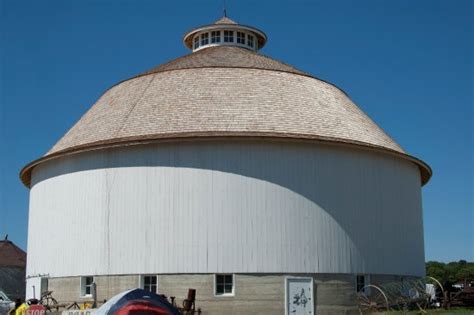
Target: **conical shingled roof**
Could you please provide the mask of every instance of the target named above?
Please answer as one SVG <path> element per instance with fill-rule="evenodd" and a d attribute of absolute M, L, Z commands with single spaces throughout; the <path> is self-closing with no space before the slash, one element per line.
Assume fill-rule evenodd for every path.
<path fill-rule="evenodd" d="M 215 22 L 214 24 L 239 24 L 237 23 L 226 16 L 223 17 Z"/>
<path fill-rule="evenodd" d="M 359 108 L 350 99 L 343 91 L 333 85 L 283 63 L 244 48 L 228 46 L 217 46 L 203 49 L 156 67 L 142 74 L 122 82 L 107 90 L 91 109 L 60 139 L 44 157 L 29 164 L 22 170 L 21 177 L 25 184 L 29 186 L 32 168 L 44 161 L 67 154 L 112 146 L 136 144 L 169 139 L 224 137 L 257 137 L 302 139 L 330 143 L 337 143 L 381 151 L 407 159 L 417 164 L 421 172 L 422 183 L 426 183 L 431 175 L 431 170 L 425 163 L 409 155 Z"/>
<path fill-rule="evenodd" d="M 290 66 L 242 48 L 221 46 L 206 49 L 157 67 L 142 75 L 121 83 L 108 90 L 99 100 L 63 138 L 45 156 L 89 144 L 110 143 L 116 140 L 145 137 L 160 138 L 178 137 L 185 134 L 200 135 L 267 134 L 308 138 L 328 138 L 386 148 L 401 153 L 406 153 L 368 117 L 339 89 L 330 84 L 312 77 Z"/>
<path fill-rule="evenodd" d="M 279 71 L 287 72 L 309 76 L 310 75 L 282 62 L 273 59 L 256 52 L 249 50 L 231 46 L 218 46 L 211 47 L 195 52 L 160 65 L 147 71 L 142 74 L 150 74 L 167 71 L 183 69 L 200 68 L 216 68 L 220 67 L 231 68 L 243 68 Z"/>

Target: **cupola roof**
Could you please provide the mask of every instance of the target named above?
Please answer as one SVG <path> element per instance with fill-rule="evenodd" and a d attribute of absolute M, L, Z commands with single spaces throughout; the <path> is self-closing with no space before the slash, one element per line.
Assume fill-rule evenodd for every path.
<path fill-rule="evenodd" d="M 213 24 L 238 24 L 238 23 L 232 20 L 226 16 L 224 16 L 220 19 L 218 20 Z"/>

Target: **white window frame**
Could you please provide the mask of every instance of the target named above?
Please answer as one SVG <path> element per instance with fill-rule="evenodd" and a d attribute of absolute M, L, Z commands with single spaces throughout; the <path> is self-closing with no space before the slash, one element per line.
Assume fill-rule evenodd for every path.
<path fill-rule="evenodd" d="M 156 279 L 156 292 L 153 292 L 157 294 L 158 294 L 159 290 L 158 277 L 158 275 L 154 274 L 144 274 L 139 276 L 139 286 L 141 289 L 145 289 L 145 277 L 155 277 Z"/>
<path fill-rule="evenodd" d="M 236 34 L 235 38 L 236 40 L 236 44 L 237 44 L 241 45 L 246 46 L 246 38 L 248 34 L 245 32 L 241 31 L 237 31 Z M 244 42 L 239 42 L 242 41 Z M 240 35 L 242 36 L 239 36 Z"/>
<path fill-rule="evenodd" d="M 200 45 L 201 47 L 208 46 L 210 43 L 210 34 L 207 32 L 205 32 L 200 35 L 201 42 L 200 40 Z M 203 42 L 206 41 L 206 43 Z"/>
<path fill-rule="evenodd" d="M 223 43 L 229 43 L 236 44 L 236 39 L 235 37 L 236 31 L 232 30 L 223 30 L 223 39 L 224 39 Z M 225 41 L 226 37 L 232 39 L 229 41 Z M 229 33 L 230 31 L 231 35 L 225 36 L 226 32 Z"/>
<path fill-rule="evenodd" d="M 248 31 L 235 29 L 218 29 L 200 32 L 196 34 L 193 38 L 192 47 L 194 52 L 202 49 L 207 47 L 220 46 L 235 46 L 245 48 L 254 51 L 258 51 L 258 41 L 256 36 L 252 33 Z M 226 36 L 224 35 L 226 32 L 230 32 L 234 35 L 231 36 L 232 41 L 226 42 L 225 40 Z M 242 35 L 241 39 L 243 40 L 243 44 L 238 42 L 238 32 Z M 219 36 L 212 36 L 212 32 L 219 32 Z M 253 46 L 249 45 L 249 38 L 253 38 L 252 39 Z M 217 42 L 212 42 L 213 38 L 217 38 L 220 40 Z M 207 36 L 207 38 L 203 40 L 203 36 Z M 202 42 L 205 40 L 207 43 Z"/>
<path fill-rule="evenodd" d="M 246 36 L 246 45 L 251 48 L 254 49 L 255 49 L 255 36 L 251 34 L 247 33 Z"/>
<path fill-rule="evenodd" d="M 214 296 L 217 297 L 231 297 L 235 296 L 235 274 L 225 273 L 221 273 L 217 274 L 214 274 Z M 217 293 L 217 276 L 224 276 L 224 278 L 229 275 L 233 276 L 232 277 L 232 292 L 230 293 L 221 293 L 223 294 Z M 225 281 L 224 283 L 224 292 L 225 290 Z"/>
<path fill-rule="evenodd" d="M 81 276 L 80 279 L 80 295 L 82 298 L 87 297 L 92 297 L 92 287 L 95 280 L 94 276 Z M 88 278 L 92 278 L 92 280 L 90 284 L 88 285 L 86 283 L 86 279 Z M 88 286 L 90 288 L 90 293 L 88 294 L 86 293 L 87 289 Z"/>
<path fill-rule="evenodd" d="M 221 43 L 222 41 L 222 31 L 220 30 L 215 30 L 210 32 L 210 39 L 209 43 L 212 45 L 217 45 Z M 218 35 L 217 36 L 213 36 L 213 33 L 218 33 Z M 215 39 L 218 41 L 213 42 L 213 39 Z"/>
<path fill-rule="evenodd" d="M 197 35 L 193 38 L 193 49 L 195 50 L 199 48 L 200 46 L 200 37 L 201 36 Z"/>

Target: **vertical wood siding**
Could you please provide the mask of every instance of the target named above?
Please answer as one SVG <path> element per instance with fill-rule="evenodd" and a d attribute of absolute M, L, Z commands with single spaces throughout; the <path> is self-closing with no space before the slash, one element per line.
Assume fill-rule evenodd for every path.
<path fill-rule="evenodd" d="M 424 255 L 420 176 L 417 166 L 405 160 L 369 151 L 327 145 L 283 142 L 223 141 L 201 141 L 137 146 L 89 152 L 47 162 L 35 168 L 30 196 L 30 206 L 27 273 L 61 276 L 154 273 L 355 273 L 424 275 Z"/>

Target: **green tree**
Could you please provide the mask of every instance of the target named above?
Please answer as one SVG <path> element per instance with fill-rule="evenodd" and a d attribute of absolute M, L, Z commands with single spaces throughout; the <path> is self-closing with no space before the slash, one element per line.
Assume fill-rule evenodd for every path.
<path fill-rule="evenodd" d="M 426 263 L 426 272 L 427 276 L 434 277 L 442 283 L 451 282 L 463 282 L 466 280 L 474 280 L 474 262 L 468 262 L 465 260 L 461 260 L 457 262 L 443 263 L 434 261 L 430 261 Z"/>

